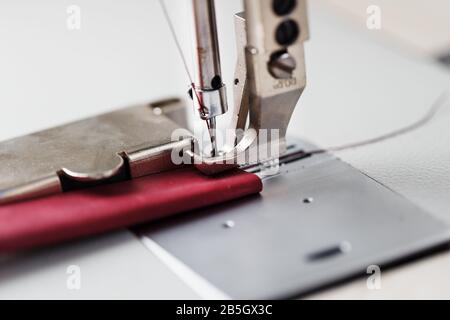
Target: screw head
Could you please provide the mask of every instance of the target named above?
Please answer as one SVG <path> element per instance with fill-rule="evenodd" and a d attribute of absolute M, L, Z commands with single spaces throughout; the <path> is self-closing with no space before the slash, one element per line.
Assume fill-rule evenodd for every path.
<path fill-rule="evenodd" d="M 296 61 L 288 52 L 284 51 L 283 52 L 279 52 L 272 55 L 268 65 L 269 71 L 275 78 L 280 79 L 288 79 L 292 77 L 292 74 L 296 67 Z"/>

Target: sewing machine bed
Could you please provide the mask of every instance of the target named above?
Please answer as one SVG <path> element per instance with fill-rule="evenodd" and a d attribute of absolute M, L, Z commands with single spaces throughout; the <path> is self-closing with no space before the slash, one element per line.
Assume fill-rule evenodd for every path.
<path fill-rule="evenodd" d="M 193 282 L 185 277 L 199 276 L 225 297 L 244 299 L 262 299 L 295 297 L 356 275 L 366 274 L 369 266 L 376 265 L 381 267 L 424 252 L 447 242 L 450 238 L 448 226 L 401 196 L 330 154 L 321 154 L 284 164 L 277 176 L 263 178 L 264 190 L 260 195 L 198 211 L 135 230 L 144 244 L 186 282 Z M 315 147 L 303 141 L 296 141 L 296 150 L 309 150 Z M 189 272 L 177 272 L 181 267 Z"/>

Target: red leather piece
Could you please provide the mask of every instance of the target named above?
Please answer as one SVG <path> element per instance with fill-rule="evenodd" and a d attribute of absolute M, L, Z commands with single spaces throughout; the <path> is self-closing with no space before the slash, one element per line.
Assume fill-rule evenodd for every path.
<path fill-rule="evenodd" d="M 218 177 L 211 178 L 203 175 L 193 168 L 184 168 L 124 182 L 101 186 L 84 190 L 65 193 L 29 201 L 0 206 L 0 252 L 11 252 L 54 243 L 76 238 L 83 237 L 158 219 L 179 213 L 227 201 L 260 192 L 262 188 L 262 182 L 256 175 L 237 170 Z"/>

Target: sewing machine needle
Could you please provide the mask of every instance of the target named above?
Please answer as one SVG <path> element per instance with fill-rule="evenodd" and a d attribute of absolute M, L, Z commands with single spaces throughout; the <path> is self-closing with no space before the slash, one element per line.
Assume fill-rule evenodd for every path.
<path fill-rule="evenodd" d="M 208 120 L 209 122 L 209 133 L 211 144 L 211 156 L 213 157 L 217 155 L 218 154 L 218 150 L 216 136 L 216 129 L 217 131 L 216 124 L 216 119 L 217 118 L 213 117 Z"/>

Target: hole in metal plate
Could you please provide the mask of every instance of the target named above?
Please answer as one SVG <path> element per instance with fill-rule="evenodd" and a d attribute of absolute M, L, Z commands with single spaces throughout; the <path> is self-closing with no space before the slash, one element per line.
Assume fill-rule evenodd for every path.
<path fill-rule="evenodd" d="M 308 204 L 310 204 L 314 202 L 314 198 L 310 197 L 305 198 L 303 199 L 303 203 Z"/>
<path fill-rule="evenodd" d="M 340 243 L 340 244 L 323 249 L 312 253 L 307 256 L 307 260 L 312 261 L 310 262 L 315 262 L 335 257 L 347 253 L 352 250 L 351 249 L 351 245 L 348 241 L 344 241 Z"/>

